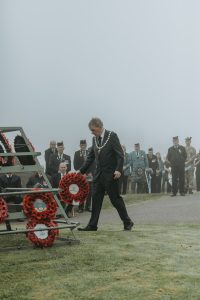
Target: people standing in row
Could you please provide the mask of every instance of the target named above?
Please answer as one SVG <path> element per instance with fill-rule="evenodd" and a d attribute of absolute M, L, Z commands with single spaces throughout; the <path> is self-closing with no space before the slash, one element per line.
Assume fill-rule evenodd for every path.
<path fill-rule="evenodd" d="M 186 145 L 185 147 L 187 155 L 187 158 L 185 164 L 185 193 L 189 192 L 189 194 L 193 194 L 193 190 L 194 174 L 194 169 L 195 169 L 194 165 L 194 161 L 196 157 L 196 149 L 192 146 L 191 145 L 191 137 L 186 137 L 185 141 Z"/>
<path fill-rule="evenodd" d="M 178 136 L 174 137 L 173 138 L 173 146 L 168 149 L 168 151 L 167 158 L 171 165 L 172 177 L 172 197 L 177 195 L 179 189 L 180 194 L 181 196 L 185 196 L 185 162 L 187 158 L 187 154 L 185 149 L 186 148 L 181 145 L 179 145 L 179 140 Z"/>

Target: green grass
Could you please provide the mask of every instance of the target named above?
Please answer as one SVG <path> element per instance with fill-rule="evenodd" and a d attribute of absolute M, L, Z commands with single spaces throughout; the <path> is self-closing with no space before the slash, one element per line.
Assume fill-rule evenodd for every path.
<path fill-rule="evenodd" d="M 0 287 L 0 299 L 19 300 L 23 299 L 52 300 L 72 299 L 83 300 L 91 299 L 120 300 L 126 299 L 133 300 L 137 299 L 141 300 L 156 299 L 168 300 L 175 299 L 200 299 L 200 248 L 199 237 L 200 225 L 181 225 L 177 226 L 155 225 L 139 225 L 131 232 L 121 232 L 121 225 L 111 226 L 102 226 L 99 232 L 82 232 L 77 234 L 81 241 L 81 245 L 69 246 L 64 244 L 60 247 L 55 245 L 51 248 L 45 249 L 35 249 L 31 248 L 23 250 L 8 251 L 7 247 L 21 243 L 27 246 L 27 242 L 23 235 L 1 237 L 1 248 L 6 249 L 0 252 L 0 268 L 1 272 Z"/>

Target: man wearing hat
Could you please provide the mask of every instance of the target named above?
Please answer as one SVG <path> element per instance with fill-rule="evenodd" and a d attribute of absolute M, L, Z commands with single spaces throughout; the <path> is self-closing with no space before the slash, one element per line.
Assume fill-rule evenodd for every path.
<path fill-rule="evenodd" d="M 187 158 L 185 164 L 185 193 L 189 192 L 189 194 L 193 194 L 193 190 L 194 172 L 194 161 L 196 157 L 196 149 L 192 146 L 191 145 L 191 137 L 186 137 L 185 140 L 185 145 L 186 143 L 185 150 L 186 148 Z"/>
<path fill-rule="evenodd" d="M 179 186 L 179 191 L 181 196 L 185 196 L 185 187 L 184 189 L 185 181 L 185 162 L 187 158 L 187 154 L 184 146 L 179 145 L 179 140 L 178 136 L 174 136 L 176 137 L 173 137 L 173 146 L 168 149 L 167 159 L 170 163 L 171 165 L 172 179 L 172 197 L 177 195 L 178 189 L 178 184 Z"/>
<path fill-rule="evenodd" d="M 157 191 L 156 187 L 157 185 L 158 176 L 157 175 L 157 171 L 159 170 L 159 166 L 158 161 L 156 155 L 153 154 L 153 148 L 149 148 L 148 150 L 147 159 L 148 157 L 149 170 L 151 178 L 151 193 L 156 193 Z"/>
<path fill-rule="evenodd" d="M 135 193 L 136 187 L 137 185 L 137 193 L 145 193 L 146 179 L 145 173 L 149 166 L 148 165 L 148 161 L 146 153 L 142 150 L 140 149 L 140 145 L 139 143 L 135 143 L 134 146 L 134 151 L 132 151 L 129 155 L 129 159 L 131 171 L 131 184 L 132 192 Z"/>
<path fill-rule="evenodd" d="M 64 154 L 64 146 L 63 142 L 58 142 L 57 145 L 57 152 L 56 154 L 52 154 L 49 159 L 49 171 L 51 176 L 57 173 L 59 169 L 59 165 L 61 162 L 65 162 L 67 166 L 67 172 L 71 171 L 71 159 L 69 155 Z"/>
<path fill-rule="evenodd" d="M 86 160 L 88 153 L 89 155 L 89 151 L 87 148 L 87 144 L 86 140 L 82 139 L 84 140 L 80 140 L 80 150 L 76 151 L 74 155 L 74 161 L 73 159 L 74 168 L 76 171 L 79 170 Z M 89 194 L 86 200 L 85 205 L 85 210 L 91 212 L 91 190 L 93 174 L 95 168 L 95 164 L 92 164 L 92 165 L 87 172 L 87 174 L 86 174 L 90 190 L 89 189 Z M 79 205 L 79 209 L 78 212 L 81 213 L 84 211 L 84 203 L 83 203 Z"/>

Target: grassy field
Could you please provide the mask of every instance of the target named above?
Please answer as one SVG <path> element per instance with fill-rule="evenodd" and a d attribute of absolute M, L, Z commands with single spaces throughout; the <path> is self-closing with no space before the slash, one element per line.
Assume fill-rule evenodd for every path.
<path fill-rule="evenodd" d="M 99 299 L 111 300 L 136 299 L 182 299 L 200 299 L 200 246 L 199 239 L 200 225 L 160 226 L 139 225 L 131 232 L 121 232 L 121 225 L 113 226 L 112 227 L 104 226 L 97 232 L 82 232 L 77 234 L 81 241 L 81 245 L 71 246 L 64 245 L 45 249 L 33 249 L 31 245 L 29 249 L 10 251 L 8 247 L 19 244 L 28 245 L 28 241 L 22 235 L 1 237 L 0 266 L 1 273 L 0 286 L 0 299 L 18 300 L 25 299 L 35 299 L 39 300 L 48 299 L 54 300 L 70 299 L 74 300 Z"/>

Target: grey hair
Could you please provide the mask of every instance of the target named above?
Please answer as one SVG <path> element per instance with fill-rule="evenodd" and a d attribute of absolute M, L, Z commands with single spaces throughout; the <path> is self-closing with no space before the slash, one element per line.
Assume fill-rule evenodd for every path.
<path fill-rule="evenodd" d="M 92 118 L 88 124 L 89 129 L 93 128 L 91 127 L 103 128 L 103 121 L 102 123 L 101 119 L 97 118 Z"/>

